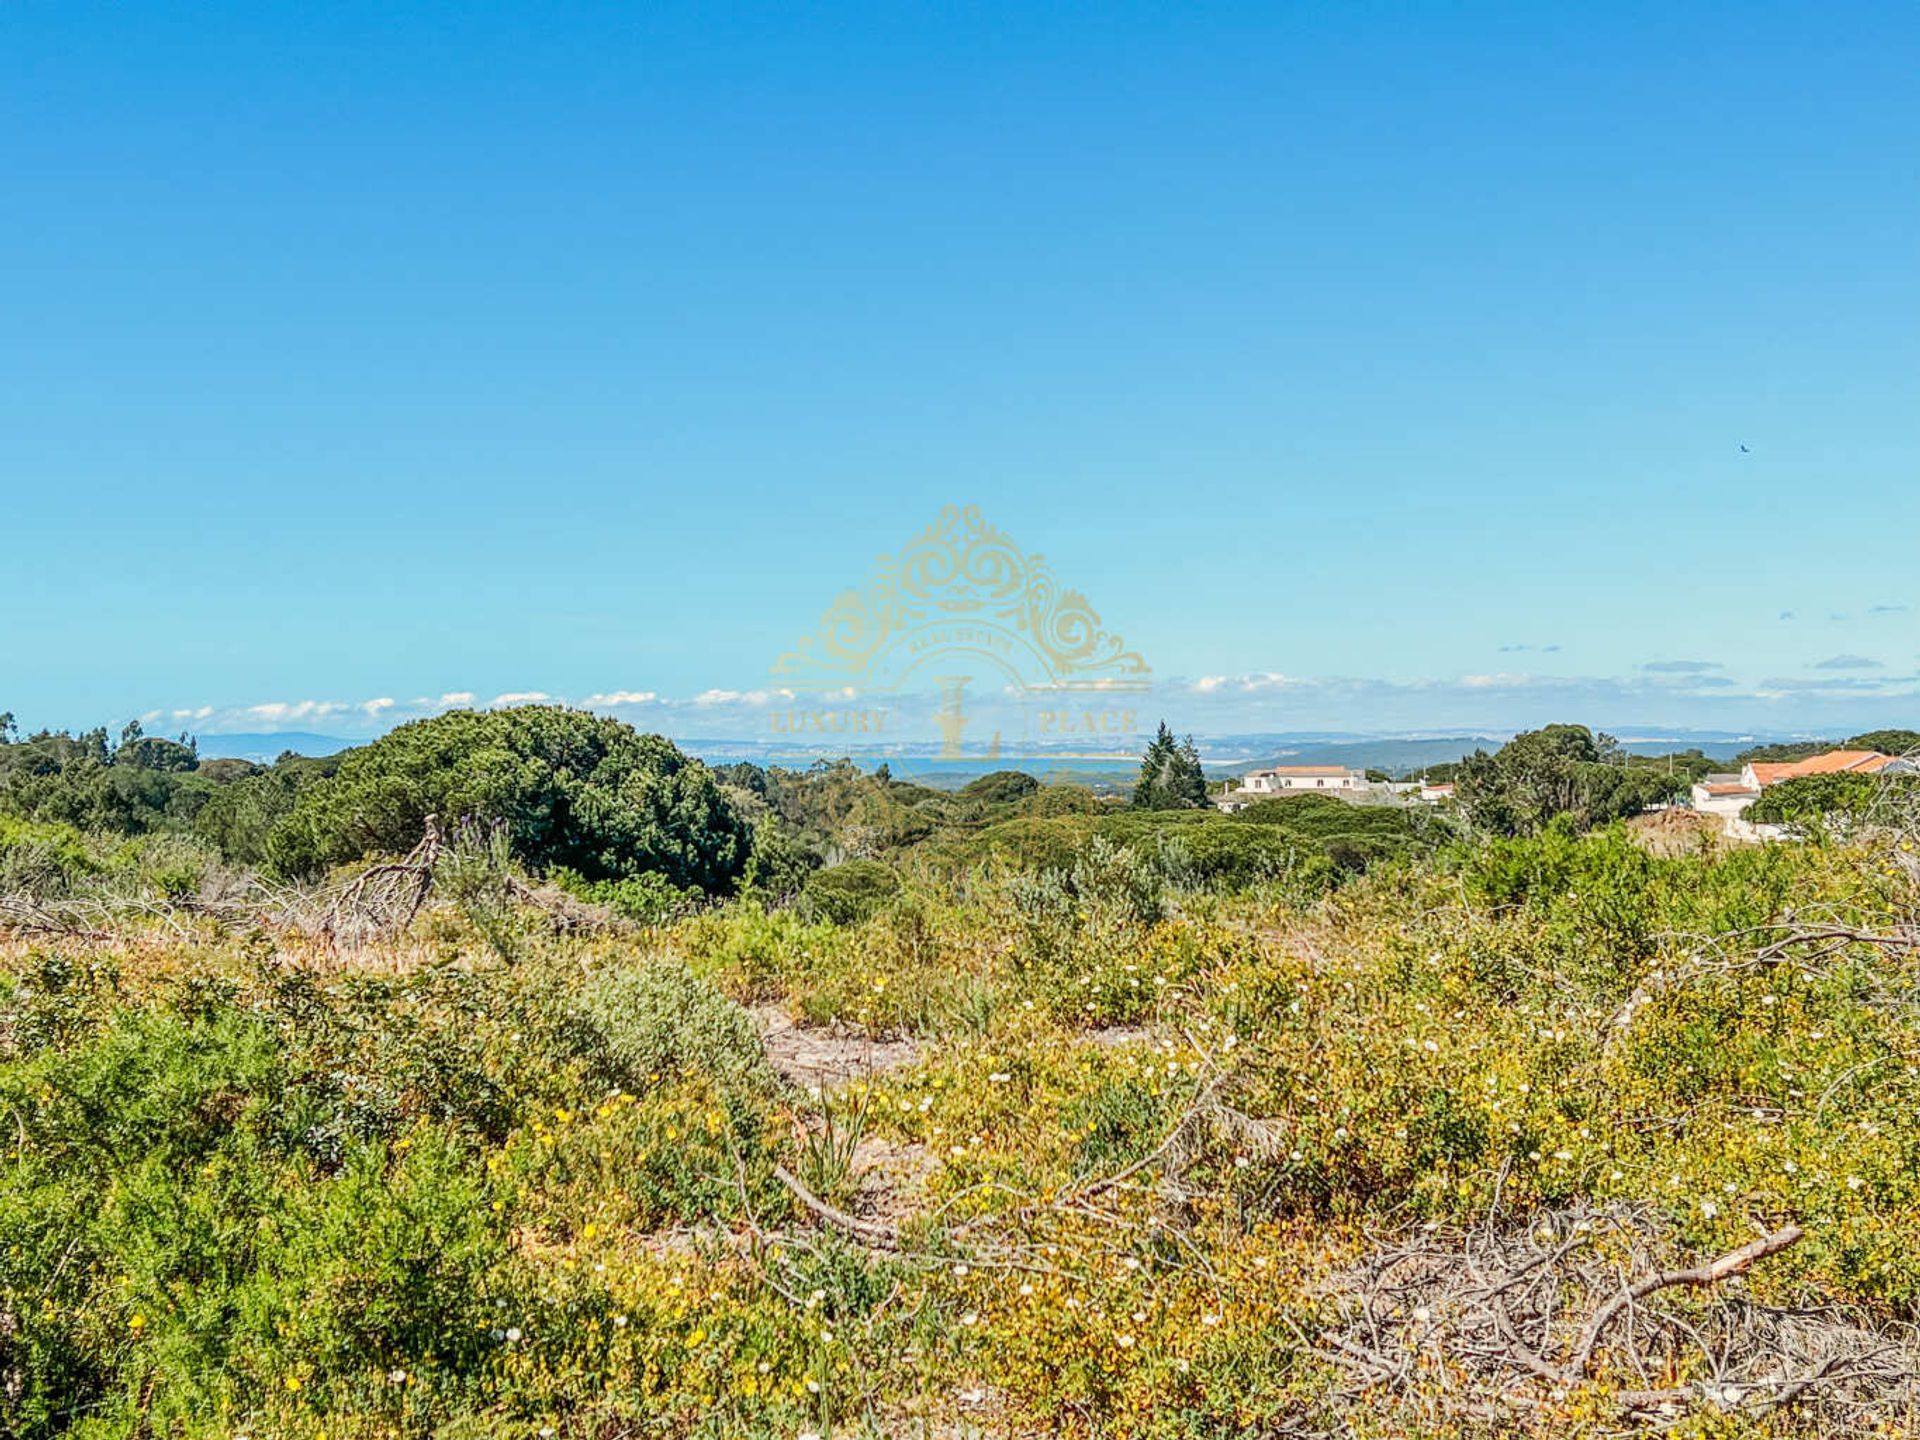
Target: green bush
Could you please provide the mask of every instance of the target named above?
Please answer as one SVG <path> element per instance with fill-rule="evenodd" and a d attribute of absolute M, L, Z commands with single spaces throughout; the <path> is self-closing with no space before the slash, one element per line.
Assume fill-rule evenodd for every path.
<path fill-rule="evenodd" d="M 875 860 L 856 860 L 816 871 L 809 875 L 801 892 L 803 909 L 811 916 L 841 925 L 855 924 L 874 915 L 900 891 L 900 877 L 888 866 Z"/>
<path fill-rule="evenodd" d="M 504 823 L 516 861 L 539 873 L 562 866 L 590 882 L 658 872 L 674 887 L 729 893 L 747 863 L 748 827 L 727 802 L 711 772 L 659 736 L 642 735 L 619 721 L 555 707 L 530 706 L 488 712 L 454 711 L 406 725 L 343 758 L 336 773 L 305 789 L 268 836 L 268 858 L 284 874 L 305 875 L 371 854 L 405 852 L 420 840 L 429 814 L 448 827 L 465 818 Z"/>
<path fill-rule="evenodd" d="M 735 1102 L 767 1097 L 778 1089 L 778 1079 L 767 1062 L 759 1029 L 744 1009 L 673 961 L 653 960 L 595 978 L 582 995 L 579 1009 L 599 1039 L 598 1065 L 612 1083 L 641 1092 L 669 1077 L 710 1077 Z"/>

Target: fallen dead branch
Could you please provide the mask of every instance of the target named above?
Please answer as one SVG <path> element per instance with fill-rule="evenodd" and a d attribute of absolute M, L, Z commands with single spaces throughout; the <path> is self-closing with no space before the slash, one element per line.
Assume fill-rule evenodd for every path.
<path fill-rule="evenodd" d="M 776 1179 L 820 1222 L 870 1246 L 891 1251 L 900 1249 L 900 1240 L 896 1228 L 880 1222 L 862 1220 L 843 1211 L 816 1196 L 796 1177 L 783 1166 L 776 1164 L 773 1172 Z"/>
<path fill-rule="evenodd" d="M 1706 1264 L 1685 1270 L 1658 1273 L 1633 1283 L 1593 1313 L 1564 1372 L 1569 1379 L 1588 1374 L 1595 1345 L 1607 1327 L 1625 1309 L 1663 1289 L 1685 1286 L 1700 1288 L 1716 1285 L 1735 1276 L 1743 1275 L 1759 1260 L 1778 1253 L 1800 1240 L 1804 1233 L 1799 1226 L 1791 1224 Z"/>
<path fill-rule="evenodd" d="M 1911 1416 L 1920 1408 L 1920 1347 L 1839 1312 L 1768 1307 L 1727 1291 L 1747 1271 L 1802 1239 L 1800 1227 L 1788 1224 L 1700 1265 L 1673 1266 L 1667 1228 L 1651 1208 L 1618 1206 L 1600 1210 L 1581 1207 L 1536 1218 L 1524 1228 L 1486 1224 L 1447 1240 L 1434 1237 L 1387 1248 L 1336 1280 L 1329 1295 L 1334 1320 L 1315 1338 L 1323 1355 L 1361 1391 L 1385 1391 L 1410 1412 L 1426 1413 L 1437 1403 L 1455 1415 L 1479 1417 L 1539 1409 L 1583 1387 L 1598 1386 L 1622 1413 L 1670 1417 L 1702 1405 L 1750 1414 L 1795 1405 L 1847 1427 Z M 1704 1292 L 1698 1304 L 1678 1306 L 1665 1298 L 1679 1292 Z M 1439 1401 L 1433 1387 L 1436 1376 L 1457 1377 Z"/>

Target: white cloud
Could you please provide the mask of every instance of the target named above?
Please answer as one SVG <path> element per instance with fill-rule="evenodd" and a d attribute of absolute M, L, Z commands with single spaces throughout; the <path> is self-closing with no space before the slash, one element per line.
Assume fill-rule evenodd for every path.
<path fill-rule="evenodd" d="M 1191 683 L 1188 688 L 1194 693 L 1211 694 L 1222 692 L 1249 694 L 1275 689 L 1296 688 L 1312 683 L 1277 672 L 1249 672 L 1238 676 L 1215 675 L 1205 676 Z"/>
<path fill-rule="evenodd" d="M 525 692 L 506 692 L 495 696 L 489 703 L 490 708 L 549 702 L 553 698 L 545 692 L 529 691 Z"/>
<path fill-rule="evenodd" d="M 659 698 L 655 692 L 649 691 L 640 692 L 636 691 L 618 690 L 612 692 L 590 695 L 580 703 L 588 708 L 605 708 L 653 704 Z"/>
<path fill-rule="evenodd" d="M 306 699 L 292 702 L 265 702 L 245 707 L 237 713 L 248 720 L 268 724 L 281 724 L 327 718 L 349 712 L 360 707 L 347 702 Z"/>

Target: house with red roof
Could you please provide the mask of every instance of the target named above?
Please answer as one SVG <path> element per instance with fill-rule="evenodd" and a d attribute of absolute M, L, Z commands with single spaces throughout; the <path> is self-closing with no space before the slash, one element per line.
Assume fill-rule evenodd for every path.
<path fill-rule="evenodd" d="M 1847 773 L 1868 774 L 1911 773 L 1915 767 L 1911 761 L 1869 750 L 1838 749 L 1789 762 L 1747 762 L 1739 774 L 1710 774 L 1690 788 L 1693 809 L 1731 821 L 1737 820 L 1765 789 L 1783 781 L 1804 776 Z"/>

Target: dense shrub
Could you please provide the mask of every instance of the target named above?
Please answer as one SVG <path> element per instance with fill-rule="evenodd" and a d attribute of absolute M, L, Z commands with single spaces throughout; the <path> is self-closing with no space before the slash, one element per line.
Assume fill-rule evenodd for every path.
<path fill-rule="evenodd" d="M 900 888 L 899 876 L 888 865 L 875 860 L 854 860 L 815 871 L 807 877 L 801 892 L 803 907 L 809 915 L 838 924 L 851 924 L 870 917 L 897 894 Z"/>
<path fill-rule="evenodd" d="M 505 823 L 516 860 L 537 871 L 563 866 L 590 882 L 658 872 L 674 886 L 729 892 L 746 864 L 748 829 L 725 799 L 711 772 L 659 736 L 644 736 L 618 721 L 554 707 L 531 706 L 488 712 L 455 711 L 409 724 L 342 758 L 338 771 L 300 794 L 292 811 L 273 828 L 267 845 L 270 860 L 285 873 L 304 874 L 370 854 L 405 852 L 420 839 L 429 814 L 448 824 L 465 817 Z"/>
<path fill-rule="evenodd" d="M 672 961 L 658 960 L 611 972 L 594 980 L 581 995 L 581 1012 L 599 1038 L 598 1064 L 613 1083 L 641 1092 L 665 1077 L 710 1077 L 730 1098 L 766 1097 L 778 1084 L 766 1060 L 757 1026 L 738 1004 Z"/>

